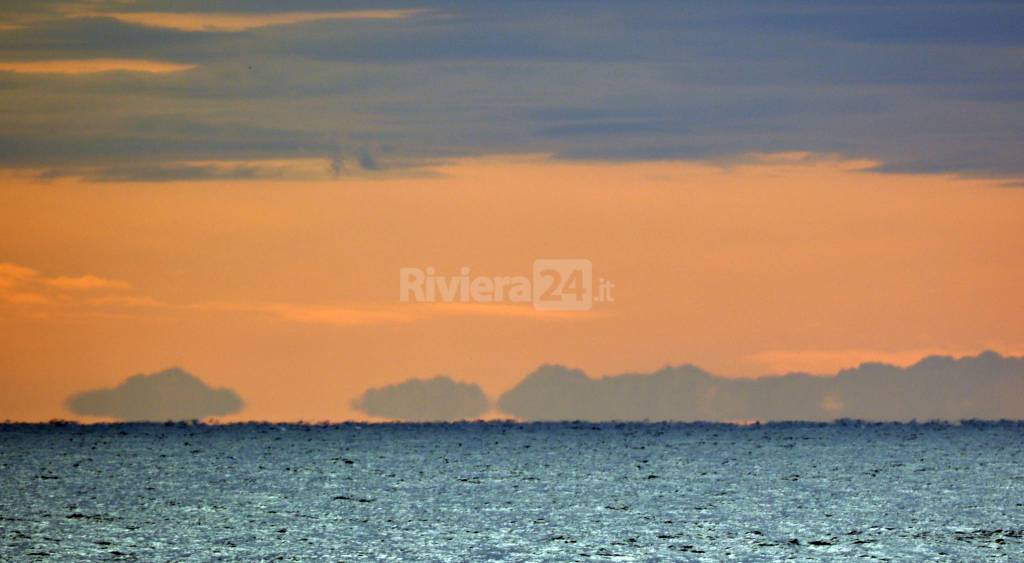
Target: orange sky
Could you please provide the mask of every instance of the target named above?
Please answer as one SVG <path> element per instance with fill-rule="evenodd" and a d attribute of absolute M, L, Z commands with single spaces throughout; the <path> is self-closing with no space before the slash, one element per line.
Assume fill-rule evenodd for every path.
<path fill-rule="evenodd" d="M 128 375 L 179 365 L 214 386 L 234 387 L 248 405 L 235 419 L 316 420 L 361 418 L 348 402 L 369 387 L 440 373 L 480 384 L 490 395 L 498 395 L 542 362 L 563 363 L 599 375 L 690 362 L 720 374 L 745 376 L 799 369 L 824 372 L 871 359 L 907 363 L 929 353 L 974 353 L 988 347 L 1007 354 L 1024 352 L 1024 190 L 1003 187 L 999 182 L 940 175 L 879 174 L 865 170 L 873 164 L 811 155 L 761 155 L 725 164 L 678 162 L 565 162 L 538 156 L 498 156 L 450 161 L 431 169 L 320 179 L 137 183 L 88 183 L 72 179 L 45 181 L 7 171 L 0 184 L 0 319 L 0 419 L 36 420 L 70 416 L 61 403 L 72 392 L 115 385 Z M 615 282 L 614 300 L 588 313 L 541 315 L 506 306 L 420 306 L 398 302 L 398 268 L 433 266 L 441 274 L 455 274 L 462 265 L 481 275 L 528 275 L 536 258 L 586 258 L 593 262 L 595 275 Z M 327 163 L 299 161 L 274 166 L 325 169 Z"/>

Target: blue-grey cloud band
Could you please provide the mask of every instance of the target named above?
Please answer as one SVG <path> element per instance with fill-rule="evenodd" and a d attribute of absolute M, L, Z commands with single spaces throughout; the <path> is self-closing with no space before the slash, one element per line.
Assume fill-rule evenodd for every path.
<path fill-rule="evenodd" d="M 173 168 L 180 161 L 322 156 L 330 169 L 371 171 L 431 158 L 488 153 L 549 152 L 564 158 L 628 159 L 725 157 L 750 152 L 805 150 L 871 158 L 888 171 L 940 171 L 1014 177 L 1024 171 L 1024 74 L 1018 53 L 1024 44 L 1024 8 L 1016 4 L 958 1 L 937 10 L 931 2 L 904 2 L 896 10 L 887 4 L 719 3 L 638 2 L 608 3 L 407 2 L 397 7 L 421 10 L 403 18 L 307 21 L 229 31 L 197 31 L 147 25 L 103 14 L 119 12 L 201 12 L 210 8 L 198 3 L 89 3 L 89 17 L 43 2 L 32 8 L 0 8 L 14 24 L 0 31 L 0 61 L 135 57 L 196 65 L 180 72 L 64 75 L 0 72 L 0 101 L 19 110 L 0 115 L 0 166 L 30 167 L 109 180 L 223 177 L 224 171 Z M 281 10 L 275 3 L 222 3 L 216 10 L 253 15 Z M 295 2 L 288 11 L 337 9 L 333 3 Z M 249 168 L 238 167 L 239 178 L 253 177 Z"/>

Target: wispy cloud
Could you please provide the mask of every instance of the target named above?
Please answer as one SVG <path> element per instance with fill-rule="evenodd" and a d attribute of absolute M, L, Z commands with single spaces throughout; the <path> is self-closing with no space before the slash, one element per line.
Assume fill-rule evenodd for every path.
<path fill-rule="evenodd" d="M 77 305 L 89 302 L 76 300 L 69 292 L 74 293 L 86 291 L 92 293 L 98 290 L 124 290 L 132 286 L 126 282 L 89 274 L 78 276 L 47 276 L 35 269 L 12 263 L 0 263 L 0 301 L 14 306 L 36 306 Z M 90 296 L 89 300 L 105 298 L 98 296 Z M 119 296 L 108 296 L 113 299 Z"/>
<path fill-rule="evenodd" d="M 196 68 L 197 65 L 141 59 L 96 58 L 94 59 L 60 59 L 21 61 L 0 61 L 0 71 L 28 74 L 64 74 L 69 75 L 90 74 L 112 72 L 135 72 L 161 74 L 179 72 Z"/>
<path fill-rule="evenodd" d="M 467 316 L 517 318 L 551 320 L 570 320 L 593 319 L 607 316 L 608 312 L 591 310 L 584 311 L 540 310 L 535 308 L 530 304 L 460 303 L 425 303 L 413 305 L 403 305 L 402 307 L 411 308 L 417 316 L 425 317 L 440 316 Z"/>
<path fill-rule="evenodd" d="M 16 264 L 10 263 L 0 263 L 0 303 L 4 303 L 17 306 L 34 305 L 46 305 L 52 303 L 53 299 L 33 287 L 40 275 L 37 270 Z"/>
<path fill-rule="evenodd" d="M 255 315 L 283 322 L 342 327 L 406 324 L 447 317 L 486 317 L 546 321 L 586 320 L 602 317 L 605 313 L 596 311 L 574 311 L 536 310 L 529 304 L 424 303 L 364 304 L 329 304 L 273 302 L 204 302 L 176 304 L 129 291 L 134 287 L 129 282 L 89 274 L 74 276 L 47 276 L 33 268 L 11 263 L 0 263 L 0 302 L 23 307 L 39 306 L 49 313 L 92 315 L 104 307 L 123 316 L 136 309 L 138 314 L 149 316 L 159 309 L 169 312 L 196 312 Z"/>
<path fill-rule="evenodd" d="M 375 325 L 384 324 L 399 324 L 411 322 L 414 318 L 411 314 L 388 308 L 356 307 L 292 304 L 282 303 L 239 303 L 210 302 L 191 305 L 186 307 L 197 310 L 212 312 L 243 313 L 263 315 L 278 319 L 297 323 L 342 326 Z"/>
<path fill-rule="evenodd" d="M 93 297 L 85 299 L 84 303 L 91 306 L 110 306 L 134 308 L 139 307 L 147 308 L 166 307 L 169 306 L 165 303 L 150 297 L 138 296 L 109 295 L 100 297 Z"/>
<path fill-rule="evenodd" d="M 75 277 L 61 276 L 49 278 L 45 280 L 46 284 L 60 289 L 69 290 L 117 289 L 126 289 L 132 286 L 124 281 L 108 279 L 92 275 L 84 275 Z"/>
<path fill-rule="evenodd" d="M 332 176 L 331 163 L 327 158 L 291 158 L 236 161 L 192 161 L 149 163 L 125 163 L 102 167 L 85 167 L 78 169 L 69 168 L 49 176 L 64 176 L 77 177 L 87 181 L 106 182 L 119 182 L 123 181 L 148 182 L 211 181 L 231 179 L 316 180 Z"/>
<path fill-rule="evenodd" d="M 11 291 L 5 290 L 0 292 L 0 300 L 4 301 L 10 304 L 19 305 L 48 305 L 54 303 L 55 300 L 44 294 L 28 291 L 15 290 Z"/>
<path fill-rule="evenodd" d="M 10 263 L 0 263 L 0 288 L 11 287 L 36 277 L 40 274 L 37 270 L 21 265 Z"/>
<path fill-rule="evenodd" d="M 251 29 L 274 26 L 318 21 L 341 20 L 390 20 L 407 18 L 423 11 L 412 9 L 381 9 L 375 10 L 331 11 L 315 12 L 310 11 L 264 12 L 243 13 L 237 12 L 110 12 L 94 14 L 116 19 L 123 22 L 150 27 L 163 28 L 193 32 L 239 32 Z"/>
<path fill-rule="evenodd" d="M 339 326 L 354 326 L 404 324 L 444 317 L 494 317 L 512 319 L 553 320 L 583 320 L 597 318 L 604 313 L 591 311 L 583 312 L 538 310 L 529 305 L 443 303 L 435 304 L 407 304 L 356 306 L 283 303 L 237 303 L 212 302 L 189 305 L 188 308 L 204 311 L 255 314 L 266 316 L 289 322 Z"/>

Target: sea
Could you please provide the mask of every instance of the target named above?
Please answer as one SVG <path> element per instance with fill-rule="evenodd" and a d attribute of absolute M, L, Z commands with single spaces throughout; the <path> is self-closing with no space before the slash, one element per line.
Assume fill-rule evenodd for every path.
<path fill-rule="evenodd" d="M 837 423 L 705 424 L 701 423 L 477 422 L 422 424 L 127 423 L 90 425 L 67 423 L 0 425 L 0 561 L 515 561 L 1024 561 L 1024 423 L 969 421 L 954 423 Z"/>

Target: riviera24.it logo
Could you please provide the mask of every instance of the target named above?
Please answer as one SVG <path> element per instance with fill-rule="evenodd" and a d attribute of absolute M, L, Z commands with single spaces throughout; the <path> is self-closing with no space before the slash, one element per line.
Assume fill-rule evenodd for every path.
<path fill-rule="evenodd" d="M 585 259 L 538 259 L 533 262 L 532 276 L 474 276 L 470 267 L 462 266 L 457 275 L 439 275 L 434 268 L 402 267 L 399 272 L 399 297 L 401 302 L 422 303 L 530 303 L 539 310 L 583 311 L 592 309 L 594 303 L 612 302 L 613 283 L 603 278 L 594 278 L 592 261 Z"/>

